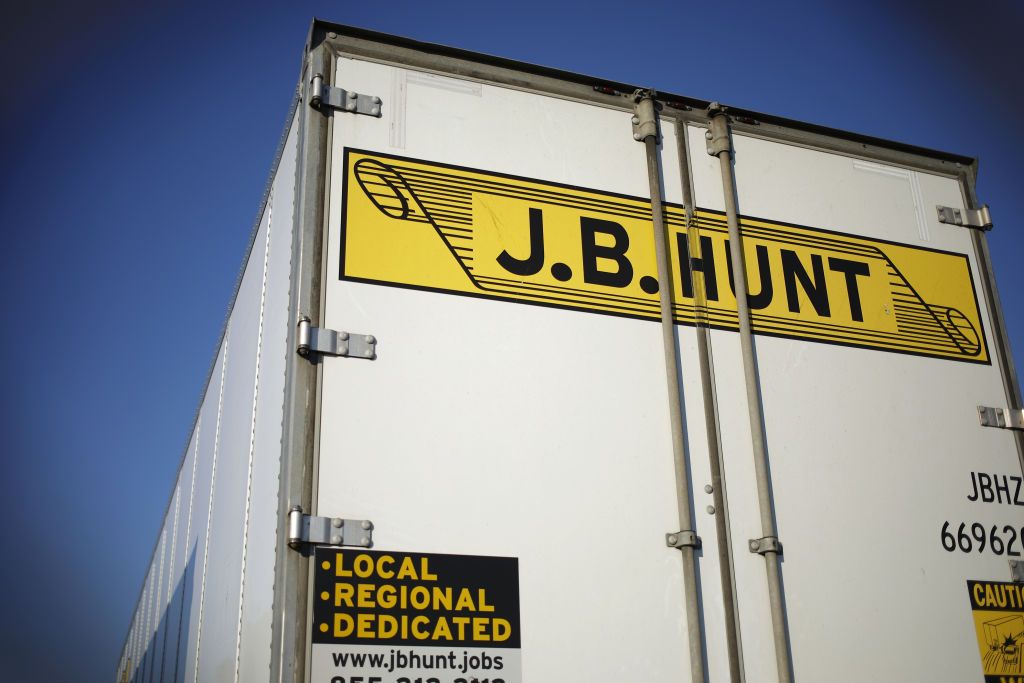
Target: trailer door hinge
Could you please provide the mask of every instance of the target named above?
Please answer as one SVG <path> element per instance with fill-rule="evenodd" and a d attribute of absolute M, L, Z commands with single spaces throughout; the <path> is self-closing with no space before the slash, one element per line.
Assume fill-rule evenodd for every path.
<path fill-rule="evenodd" d="M 300 505 L 291 508 L 288 514 L 288 546 L 295 549 L 304 544 L 313 544 L 339 546 L 372 547 L 373 525 L 371 521 L 313 516 L 304 514 Z"/>
<path fill-rule="evenodd" d="M 312 353 L 345 357 L 360 358 L 371 360 L 376 359 L 376 338 L 372 335 L 355 334 L 346 332 L 313 327 L 309 318 L 304 316 L 299 319 L 297 338 L 297 351 L 300 356 L 307 357 Z"/>
<path fill-rule="evenodd" d="M 1011 575 L 1011 581 L 1015 583 L 1024 583 L 1024 561 L 1014 560 L 1009 560 L 1010 571 Z"/>
<path fill-rule="evenodd" d="M 981 425 L 987 427 L 994 427 L 1015 430 L 1024 430 L 1024 410 L 1018 409 L 994 407 L 978 406 L 978 412 Z"/>
<path fill-rule="evenodd" d="M 665 536 L 666 544 L 668 547 L 677 548 L 691 547 L 697 549 L 701 548 L 702 543 L 700 538 L 695 531 L 683 530 L 683 531 L 668 533 Z"/>
<path fill-rule="evenodd" d="M 936 206 L 939 222 L 941 223 L 984 230 L 991 230 L 993 225 L 988 204 L 976 209 L 960 209 L 939 205 Z"/>
<path fill-rule="evenodd" d="M 325 106 L 333 109 L 380 118 L 381 117 L 382 101 L 380 97 L 362 94 L 324 84 L 322 74 L 316 74 L 312 79 L 310 85 L 309 104 L 314 108 L 319 109 Z"/>

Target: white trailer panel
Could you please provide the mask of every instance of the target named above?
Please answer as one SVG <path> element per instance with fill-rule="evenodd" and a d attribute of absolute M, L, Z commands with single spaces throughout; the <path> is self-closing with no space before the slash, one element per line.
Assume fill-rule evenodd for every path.
<path fill-rule="evenodd" d="M 317 514 L 373 519 L 376 549 L 519 557 L 521 612 L 549 615 L 523 634 L 524 675 L 549 679 L 601 677 L 603 671 L 630 670 L 640 677 L 660 679 L 689 664 L 675 645 L 684 629 L 678 561 L 660 545 L 676 514 L 671 459 L 655 456 L 668 448 L 663 395 L 632 392 L 634 386 L 658 386 L 661 375 L 657 328 L 614 317 L 566 315 L 557 309 L 511 305 L 342 281 L 330 276 L 326 283 L 325 327 L 371 331 L 380 341 L 378 362 L 323 365 Z M 458 135 L 432 135 L 425 129 L 406 131 L 403 154 L 419 159 L 440 153 L 440 160 L 574 184 L 582 178 L 597 187 L 643 193 L 645 181 L 642 148 L 617 132 L 628 126 L 629 114 L 482 84 L 473 95 L 459 95 Z M 327 273 L 339 273 L 346 147 L 388 149 L 388 121 L 358 117 L 337 122 L 334 137 Z M 342 58 L 336 69 L 349 88 L 386 88 L 403 74 L 395 68 Z M 422 87 L 412 90 L 405 104 L 406 121 L 421 120 L 451 90 Z M 551 120 L 577 132 L 555 145 L 532 134 Z M 538 662 L 529 654 L 559 641 L 558 651 Z M 514 152 L 493 142 L 494 130 L 516 143 Z M 591 647 L 614 632 L 616 648 Z M 571 613 L 573 638 L 564 638 Z M 644 653 L 628 663 L 624 654 Z"/>
<path fill-rule="evenodd" d="M 183 594 L 182 625 L 180 631 L 179 659 L 176 675 L 182 678 L 174 680 L 196 681 L 196 658 L 199 640 L 200 598 L 203 589 L 204 571 L 211 504 L 211 493 L 214 475 L 217 436 L 222 400 L 222 391 L 225 362 L 226 340 L 222 340 L 221 347 L 212 369 L 208 385 L 196 423 L 195 431 L 197 435 L 195 455 L 192 464 L 186 459 L 185 464 L 191 464 L 194 479 L 190 516 L 187 526 L 190 532 L 187 537 L 188 549 L 188 562 L 182 567 L 184 587 Z"/>
<path fill-rule="evenodd" d="M 261 293 L 261 319 L 258 392 L 252 427 L 250 468 L 246 508 L 243 584 L 241 588 L 242 606 L 239 614 L 240 634 L 238 646 L 239 669 L 236 675 L 239 680 L 259 680 L 266 677 L 270 667 L 274 558 L 276 554 L 280 521 L 277 513 L 281 454 L 281 436 L 286 360 L 291 354 L 287 348 L 292 244 L 295 208 L 295 180 L 299 130 L 294 119 L 284 144 L 284 150 L 268 197 L 265 276 Z"/>
<path fill-rule="evenodd" d="M 787 340 L 759 336 L 757 346 L 778 522 L 786 541 L 784 571 L 789 622 L 797 676 L 819 681 L 841 671 L 848 680 L 938 678 L 974 679 L 978 671 L 972 621 L 966 618 L 965 578 L 1006 576 L 1006 560 L 994 554 L 980 557 L 949 556 L 938 540 L 943 523 L 978 522 L 986 526 L 1020 521 L 1020 512 L 970 504 L 970 471 L 1020 472 L 1017 452 L 1010 432 L 979 429 L 974 407 L 1005 401 L 998 366 L 892 354 L 820 344 L 795 345 Z M 964 207 L 958 181 L 876 164 L 867 174 L 858 159 L 736 135 L 737 186 L 742 213 L 966 254 L 973 274 L 979 273 L 968 230 L 938 223 L 933 208 L 919 229 L 917 204 Z M 757 499 L 747 494 L 731 506 L 736 546 L 757 535 L 757 509 L 738 501 Z M 719 374 L 720 404 L 744 408 L 742 376 L 730 380 Z M 764 614 L 745 614 L 748 605 L 766 605 L 763 595 L 744 596 L 743 587 L 756 584 L 754 576 L 739 581 L 742 624 L 765 624 Z M 747 480 L 746 490 L 753 491 L 748 463 L 737 458 L 729 475 L 730 485 Z M 921 660 L 907 654 L 925 643 L 948 656 Z M 994 329 L 983 301 L 978 301 L 985 331 Z M 737 360 L 716 360 L 716 367 L 738 366 Z M 762 630 L 743 641 L 766 638 Z M 813 652 L 830 652 L 830 657 L 812 657 Z M 747 662 L 763 669 L 771 662 Z M 831 645 L 838 636 L 848 647 Z"/>

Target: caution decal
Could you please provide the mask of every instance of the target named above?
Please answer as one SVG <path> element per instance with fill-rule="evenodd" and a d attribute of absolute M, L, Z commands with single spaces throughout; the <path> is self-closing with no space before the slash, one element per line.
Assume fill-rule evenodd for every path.
<path fill-rule="evenodd" d="M 408 683 L 419 678 L 456 683 L 487 679 L 492 683 L 521 683 L 518 563 L 516 558 L 371 551 L 318 547 L 315 551 L 314 603 L 312 612 L 313 682 L 336 683 L 339 677 L 348 682 Z"/>
<path fill-rule="evenodd" d="M 652 320 L 660 318 L 650 200 L 361 151 L 346 150 L 341 269 L 341 278 Z M 753 328 L 759 334 L 982 363 L 990 362 L 967 256 L 864 238 L 830 231 L 745 217 L 741 221 L 747 267 Z M 725 215 L 698 208 L 688 231 L 683 207 L 665 206 L 672 274 L 675 322 L 735 331 L 738 325 Z"/>
<path fill-rule="evenodd" d="M 967 584 L 985 683 L 1024 683 L 1024 668 L 1022 664 L 1021 649 L 1024 645 L 1024 585 L 1011 583 L 983 581 L 968 581 Z"/>

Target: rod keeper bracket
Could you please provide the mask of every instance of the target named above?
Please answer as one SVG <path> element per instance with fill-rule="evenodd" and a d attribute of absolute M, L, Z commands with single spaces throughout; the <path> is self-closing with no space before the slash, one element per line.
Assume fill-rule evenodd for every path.
<path fill-rule="evenodd" d="M 700 537 L 693 530 L 683 530 L 681 531 L 668 533 L 665 535 L 666 545 L 668 547 L 681 549 L 685 547 L 691 547 L 697 549 L 701 548 L 702 544 Z"/>
<path fill-rule="evenodd" d="M 750 552 L 761 555 L 765 555 L 771 553 L 778 555 L 782 555 L 782 545 L 778 538 L 773 536 L 768 536 L 757 539 L 750 539 L 748 545 Z"/>

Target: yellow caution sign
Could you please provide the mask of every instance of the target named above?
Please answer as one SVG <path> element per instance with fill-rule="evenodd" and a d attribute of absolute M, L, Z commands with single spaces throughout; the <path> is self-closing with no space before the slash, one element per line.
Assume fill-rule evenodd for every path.
<path fill-rule="evenodd" d="M 983 581 L 967 581 L 985 683 L 1024 683 L 1024 663 L 1022 663 L 1021 650 L 1024 646 L 1024 584 Z"/>
<path fill-rule="evenodd" d="M 352 149 L 346 151 L 341 278 L 651 320 L 660 318 L 650 200 Z M 745 217 L 741 220 L 754 331 L 760 334 L 981 363 L 990 363 L 969 262 L 965 255 L 858 237 L 832 231 Z M 683 207 L 668 204 L 664 210 L 669 233 L 674 322 L 735 331 L 738 323 L 725 215 L 699 208 L 688 224 Z"/>

